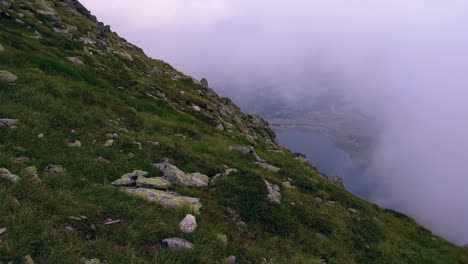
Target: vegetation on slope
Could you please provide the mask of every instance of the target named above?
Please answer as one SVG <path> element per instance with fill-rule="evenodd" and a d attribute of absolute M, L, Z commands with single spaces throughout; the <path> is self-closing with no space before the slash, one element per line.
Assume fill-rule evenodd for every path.
<path fill-rule="evenodd" d="M 236 255 L 238 263 L 425 263 L 468 263 L 468 252 L 440 238 L 402 214 L 379 207 L 355 197 L 324 177 L 312 166 L 296 159 L 292 153 L 276 145 L 270 130 L 255 123 L 256 118 L 241 113 L 229 100 L 220 98 L 204 84 L 183 75 L 164 62 L 148 58 L 142 51 L 120 38 L 94 19 L 74 1 L 46 1 L 0 0 L 0 44 L 6 49 L 0 56 L 0 68 L 19 76 L 16 85 L 0 83 L 0 118 L 20 119 L 17 128 L 0 128 L 0 168 L 6 168 L 23 179 L 17 185 L 0 177 L 0 228 L 6 227 L 6 233 L 0 236 L 0 263 L 22 263 L 24 256 L 30 255 L 36 263 L 80 263 L 85 258 L 96 258 L 108 263 L 220 263 L 229 255 Z M 183 195 L 199 198 L 203 206 L 197 218 L 198 227 L 193 234 L 184 234 L 177 225 L 189 212 L 188 208 L 172 209 L 126 194 L 110 184 L 122 175 L 135 170 L 146 170 L 152 176 L 162 175 L 152 164 L 166 159 L 186 172 L 200 172 L 211 177 L 229 167 L 239 171 L 204 188 L 173 186 L 171 190 Z M 273 173 L 256 165 L 251 156 L 228 149 L 252 144 L 260 157 L 281 170 Z M 163 248 L 160 241 L 169 237 L 180 237 L 194 243 L 193 250 L 176 252 Z M 281 187 L 281 204 L 272 203 L 267 197 L 268 191 L 264 179 Z M 42 170 L 49 164 L 61 164 L 68 172 L 63 175 L 48 174 Z M 110 133 L 119 133 L 112 146 L 104 147 Z M 68 143 L 79 139 L 82 147 L 68 147 Z M 28 171 L 33 166 L 38 169 L 38 179 Z M 70 62 L 69 57 L 79 58 L 84 64 Z M 287 188 L 281 184 L 288 180 L 295 188 Z M 219 239 L 219 234 L 227 236 L 227 244 Z M 122 220 L 117 224 L 105 225 L 111 220 Z M 158 147 L 149 143 L 159 141 Z"/>

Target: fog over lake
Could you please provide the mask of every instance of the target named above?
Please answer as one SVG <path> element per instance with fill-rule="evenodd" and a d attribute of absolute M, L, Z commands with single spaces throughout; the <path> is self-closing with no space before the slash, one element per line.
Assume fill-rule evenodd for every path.
<path fill-rule="evenodd" d="M 165 60 L 181 71 L 198 79 L 206 77 L 215 91 L 230 97 L 247 111 L 259 113 L 268 118 L 280 118 L 285 122 L 289 119 L 326 122 L 326 116 L 331 116 L 327 125 L 338 131 L 345 132 L 338 139 L 346 138 L 358 149 L 362 146 L 372 146 L 372 152 L 365 152 L 367 167 L 364 176 L 349 177 L 345 170 L 344 176 L 348 189 L 382 206 L 394 208 L 411 216 L 433 231 L 459 244 L 468 243 L 468 138 L 468 15 L 468 0 L 441 1 L 421 0 L 408 1 L 342 0 L 321 1 L 297 0 L 288 1 L 206 0 L 141 0 L 138 4 L 124 0 L 82 0 L 83 4 L 125 38 L 141 47 L 152 57 Z M 279 141 L 298 151 L 307 152 L 313 163 L 320 163 L 323 170 L 333 171 L 333 163 L 321 160 L 322 158 L 342 160 L 342 153 L 315 135 L 292 131 L 286 134 L 278 133 Z M 324 94 L 334 94 L 333 105 L 321 99 Z M 320 151 L 333 154 L 314 155 Z"/>

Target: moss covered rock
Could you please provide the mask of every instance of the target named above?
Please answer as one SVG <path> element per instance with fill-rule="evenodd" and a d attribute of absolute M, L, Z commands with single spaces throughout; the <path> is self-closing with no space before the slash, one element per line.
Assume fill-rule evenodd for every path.
<path fill-rule="evenodd" d="M 169 188 L 172 185 L 168 181 L 160 177 L 148 178 L 144 178 L 146 177 L 139 176 L 136 181 L 136 185 L 139 187 L 143 187 L 157 189 L 165 190 Z"/>
<path fill-rule="evenodd" d="M 0 83 L 7 84 L 14 84 L 18 79 L 19 78 L 15 75 L 9 72 L 4 70 L 0 70 Z"/>

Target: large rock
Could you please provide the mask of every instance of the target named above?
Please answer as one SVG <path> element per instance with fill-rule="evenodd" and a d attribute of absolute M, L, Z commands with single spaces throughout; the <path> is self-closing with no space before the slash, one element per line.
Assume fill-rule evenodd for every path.
<path fill-rule="evenodd" d="M 164 175 L 164 178 L 172 184 L 177 185 L 191 187 L 203 187 L 207 186 L 209 181 L 209 177 L 200 173 L 190 173 L 186 174 L 178 168 L 170 163 L 165 162 L 163 163 L 157 163 L 152 165 L 161 170 Z"/>
<path fill-rule="evenodd" d="M 192 250 L 193 248 L 193 244 L 184 239 L 180 238 L 167 238 L 162 241 L 162 245 L 166 248 L 175 251 L 179 251 Z"/>
<path fill-rule="evenodd" d="M 22 179 L 16 175 L 11 173 L 8 169 L 4 168 L 0 168 L 0 177 L 10 181 L 13 183 L 17 183 Z"/>
<path fill-rule="evenodd" d="M 342 188 L 346 188 L 344 186 L 343 179 L 340 177 L 336 175 L 335 175 L 331 177 L 330 181 L 334 184 Z"/>
<path fill-rule="evenodd" d="M 145 188 L 125 188 L 124 190 L 129 193 L 145 199 L 149 201 L 157 203 L 167 208 L 181 208 L 186 207 L 192 210 L 194 214 L 199 214 L 199 210 L 202 206 L 199 198 L 190 197 L 182 196 L 178 194 L 173 192 L 169 192 Z"/>
<path fill-rule="evenodd" d="M 146 178 L 146 177 L 139 176 L 136 181 L 136 185 L 139 187 L 144 187 L 148 188 L 164 190 L 168 189 L 171 185 L 171 183 L 163 178 L 161 177 Z"/>
<path fill-rule="evenodd" d="M 0 118 L 0 128 L 14 128 L 18 126 L 19 124 L 19 120 L 17 119 L 2 118 L 1 120 Z"/>
<path fill-rule="evenodd" d="M 268 193 L 267 197 L 270 202 L 280 204 L 281 202 L 281 198 L 280 187 L 277 185 L 271 183 L 266 180 L 264 180 L 265 183 L 267 187 Z"/>
<path fill-rule="evenodd" d="M 18 79 L 18 77 L 12 73 L 4 70 L 0 70 L 0 83 L 5 84 L 14 84 Z"/>
<path fill-rule="evenodd" d="M 192 214 L 187 214 L 185 218 L 179 223 L 179 227 L 182 232 L 189 234 L 194 232 L 197 227 L 197 222 L 195 216 L 191 215 Z"/>

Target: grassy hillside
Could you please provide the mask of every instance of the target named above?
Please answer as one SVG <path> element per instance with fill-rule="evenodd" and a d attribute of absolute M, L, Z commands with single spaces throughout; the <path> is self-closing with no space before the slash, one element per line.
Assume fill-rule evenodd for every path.
<path fill-rule="evenodd" d="M 75 1 L 56 0 L 52 1 L 0 0 L 0 57 L 0 69 L 16 75 L 18 79 L 13 82 L 6 81 L 5 72 L 0 73 L 0 118 L 16 119 L 17 124 L 0 126 L 0 166 L 22 179 L 16 183 L 0 176 L 0 263 L 22 263 L 28 254 L 35 263 L 80 263 L 94 259 L 106 263 L 223 263 L 226 257 L 233 255 L 241 263 L 468 263 L 468 250 L 454 245 L 435 235 L 400 213 L 382 208 L 354 196 L 318 173 L 314 167 L 297 159 L 291 152 L 276 145 L 273 133 L 260 118 L 244 114 L 226 98 L 219 98 L 207 85 L 184 75 L 165 62 L 148 58 L 142 50 L 126 42 L 97 21 Z M 179 222 L 189 213 L 195 213 L 188 207 L 169 208 L 153 201 L 132 195 L 110 184 L 124 174 L 143 169 L 153 178 L 164 174 L 152 164 L 166 161 L 187 173 L 198 172 L 211 177 L 232 167 L 238 171 L 203 187 L 189 187 L 173 183 L 168 190 L 184 196 L 199 198 L 202 205 L 200 213 L 195 215 L 198 226 L 194 233 L 186 234 L 179 229 Z M 176 251 L 164 247 L 162 240 L 177 236 L 193 243 L 193 250 Z M 281 170 L 276 172 L 257 165 L 255 155 L 231 150 L 230 146 L 250 146 L 254 146 L 259 158 Z M 265 180 L 281 189 L 280 203 L 271 202 Z M 64 166 L 64 173 L 52 173 L 50 164 Z"/>

